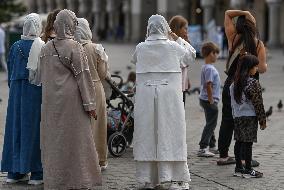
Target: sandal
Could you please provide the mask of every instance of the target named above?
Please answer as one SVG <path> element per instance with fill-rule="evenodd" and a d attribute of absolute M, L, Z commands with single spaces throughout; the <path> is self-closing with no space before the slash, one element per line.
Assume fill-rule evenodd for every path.
<path fill-rule="evenodd" d="M 227 159 L 226 160 L 222 160 L 222 157 L 221 159 L 217 161 L 217 165 L 224 165 L 235 164 L 236 162 L 234 158 L 232 157 L 227 157 Z"/>

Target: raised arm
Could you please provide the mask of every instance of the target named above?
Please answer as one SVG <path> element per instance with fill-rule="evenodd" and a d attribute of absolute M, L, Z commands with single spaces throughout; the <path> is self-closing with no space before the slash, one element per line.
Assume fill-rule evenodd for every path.
<path fill-rule="evenodd" d="M 228 39 L 229 49 L 231 48 L 231 44 L 236 33 L 236 30 L 235 25 L 233 21 L 233 18 L 238 16 L 245 15 L 246 19 L 250 20 L 251 21 L 255 24 L 256 24 L 255 18 L 253 17 L 249 11 L 233 10 L 227 10 L 225 13 L 225 17 L 224 22 L 225 32 Z"/>
<path fill-rule="evenodd" d="M 225 18 L 226 16 L 231 19 L 237 16 L 245 15 L 246 16 L 246 20 L 247 19 L 254 23 L 255 25 L 256 23 L 256 21 L 252 14 L 248 11 L 236 10 L 227 10 L 225 13 Z"/>
<path fill-rule="evenodd" d="M 263 73 L 266 72 L 267 68 L 266 57 L 266 52 L 265 47 L 262 41 L 259 41 L 258 54 L 259 63 L 258 66 L 258 71 L 259 73 Z"/>
<path fill-rule="evenodd" d="M 194 62 L 196 57 L 196 50 L 189 44 L 191 43 L 189 43 L 185 40 L 180 37 L 176 40 L 176 42 L 187 50 L 191 56 L 191 61 Z"/>
<path fill-rule="evenodd" d="M 182 62 L 184 62 L 182 67 L 186 67 L 187 66 L 191 63 L 194 63 L 196 56 L 196 50 L 185 40 L 180 37 L 177 36 L 174 32 L 170 32 L 169 34 L 172 38 L 175 41 L 187 52 L 187 56 L 185 57 L 186 59 Z"/>

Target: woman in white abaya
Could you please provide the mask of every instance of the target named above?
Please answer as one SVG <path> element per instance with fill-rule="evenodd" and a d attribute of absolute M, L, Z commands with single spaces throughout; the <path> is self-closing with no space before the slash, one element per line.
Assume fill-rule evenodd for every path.
<path fill-rule="evenodd" d="M 154 189 L 156 186 L 170 184 L 170 189 L 188 189 L 190 178 L 187 161 L 186 127 L 185 116 L 185 112 L 182 99 L 181 64 L 188 64 L 193 53 L 181 46 L 177 42 L 169 40 L 169 36 L 176 35 L 171 32 L 166 19 L 159 15 L 152 15 L 148 21 L 146 41 L 138 44 L 134 53 L 132 62 L 136 64 L 137 85 L 136 90 L 135 115 L 134 148 L 134 158 L 137 162 L 136 174 L 138 182 L 142 188 Z M 179 37 L 178 40 L 183 40 Z"/>

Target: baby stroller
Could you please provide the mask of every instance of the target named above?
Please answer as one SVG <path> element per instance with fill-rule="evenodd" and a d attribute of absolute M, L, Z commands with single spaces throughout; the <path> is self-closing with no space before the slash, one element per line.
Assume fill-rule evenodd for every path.
<path fill-rule="evenodd" d="M 108 150 L 111 155 L 115 157 L 119 157 L 125 153 L 127 147 L 132 143 L 134 128 L 134 120 L 133 115 L 134 109 L 134 105 L 131 99 L 134 95 L 134 93 L 122 92 L 120 89 L 123 83 L 123 81 L 121 77 L 117 75 L 112 75 L 112 80 L 106 80 L 111 89 L 111 95 L 108 99 L 107 97 L 108 119 L 107 139 L 108 143 Z M 113 79 L 118 79 L 119 81 L 117 84 Z"/>

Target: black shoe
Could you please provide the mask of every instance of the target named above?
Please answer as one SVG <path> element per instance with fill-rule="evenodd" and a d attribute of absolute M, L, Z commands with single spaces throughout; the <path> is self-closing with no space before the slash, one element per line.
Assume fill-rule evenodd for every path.
<path fill-rule="evenodd" d="M 243 174 L 242 176 L 245 178 L 259 178 L 263 177 L 263 173 L 257 171 L 253 169 L 249 170 L 246 169 Z"/>
<path fill-rule="evenodd" d="M 246 168 L 241 167 L 243 168 L 237 168 L 236 166 L 235 170 L 235 174 L 234 172 L 233 176 L 238 177 L 242 177 L 243 173 L 244 175 L 245 169 Z"/>

